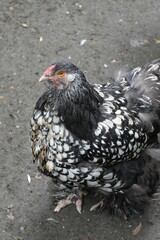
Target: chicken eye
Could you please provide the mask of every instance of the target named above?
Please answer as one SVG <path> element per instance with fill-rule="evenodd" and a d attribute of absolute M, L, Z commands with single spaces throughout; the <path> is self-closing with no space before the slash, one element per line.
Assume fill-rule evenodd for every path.
<path fill-rule="evenodd" d="M 60 71 L 62 72 L 58 72 L 57 75 L 60 77 L 64 77 L 65 73 L 64 71 Z"/>

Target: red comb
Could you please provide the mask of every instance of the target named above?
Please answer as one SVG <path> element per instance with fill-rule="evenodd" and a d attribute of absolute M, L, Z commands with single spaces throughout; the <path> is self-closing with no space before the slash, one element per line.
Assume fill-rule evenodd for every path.
<path fill-rule="evenodd" d="M 42 74 L 47 75 L 49 75 L 50 76 L 52 72 L 52 71 L 55 67 L 56 65 L 55 64 L 51 66 Z"/>

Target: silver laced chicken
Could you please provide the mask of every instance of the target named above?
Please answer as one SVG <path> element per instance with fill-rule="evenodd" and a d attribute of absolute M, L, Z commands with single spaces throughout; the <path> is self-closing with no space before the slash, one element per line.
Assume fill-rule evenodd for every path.
<path fill-rule="evenodd" d="M 47 81 L 49 85 L 46 91 L 40 98 L 36 104 L 31 121 L 31 145 L 34 158 L 34 162 L 37 162 L 39 170 L 44 174 L 53 178 L 55 184 L 63 184 L 69 194 L 65 199 L 61 199 L 54 211 L 59 212 L 62 208 L 74 202 L 78 211 L 81 212 L 82 208 L 82 197 L 91 189 L 95 194 L 99 194 L 100 198 L 99 202 L 92 206 L 90 210 L 107 208 L 110 212 L 127 217 L 136 215 L 143 210 L 144 204 L 153 193 L 157 190 L 159 182 L 159 162 L 154 159 L 147 153 L 147 149 L 152 147 L 158 144 L 157 137 L 160 130 L 160 58 L 142 67 L 138 67 L 115 80 L 108 81 L 104 84 L 90 84 L 82 72 L 78 67 L 71 63 L 63 61 L 58 61 L 52 64 L 43 74 L 39 81 Z"/>

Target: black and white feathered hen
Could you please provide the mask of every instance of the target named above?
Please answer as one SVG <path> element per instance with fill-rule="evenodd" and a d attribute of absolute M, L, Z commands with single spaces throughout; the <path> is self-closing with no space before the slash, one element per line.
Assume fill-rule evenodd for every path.
<path fill-rule="evenodd" d="M 72 192 L 65 200 L 61 200 L 55 209 L 58 212 L 61 208 L 74 202 L 78 211 L 81 212 L 82 198 L 85 189 L 91 189 L 102 194 L 102 198 L 100 202 L 91 207 L 91 211 L 97 207 L 106 207 L 116 214 L 126 216 L 134 215 L 141 211 L 148 196 L 155 192 L 157 188 L 159 179 L 159 162 L 156 162 L 145 150 L 157 143 L 157 135 L 160 131 L 160 59 L 141 67 L 134 69 L 118 79 L 102 84 L 90 84 L 86 79 L 83 73 L 73 64 L 62 61 L 58 61 L 52 64 L 44 73 L 39 82 L 47 80 L 50 84 L 48 90 L 41 96 L 36 105 L 31 121 L 31 144 L 34 157 L 34 161 L 38 161 L 38 166 L 41 172 L 53 178 L 56 183 L 62 183 Z"/>

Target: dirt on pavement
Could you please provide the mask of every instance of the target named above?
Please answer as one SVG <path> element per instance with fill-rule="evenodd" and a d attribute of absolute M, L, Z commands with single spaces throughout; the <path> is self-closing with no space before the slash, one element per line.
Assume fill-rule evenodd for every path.
<path fill-rule="evenodd" d="M 84 207 L 81 215 L 75 210 L 75 206 L 70 206 L 58 214 L 53 212 L 54 206 L 54 189 L 52 180 L 39 174 L 36 167 L 32 162 L 29 137 L 29 123 L 35 103 L 45 89 L 45 85 L 37 83 L 39 78 L 44 70 L 54 61 L 58 59 L 68 60 L 79 66 L 84 72 L 90 82 L 105 82 L 116 74 L 119 69 L 132 68 L 151 61 L 160 57 L 160 0 L 136 0 L 132 1 L 124 0 L 82 0 L 78 1 L 40 0 L 1 0 L 0 5 L 0 50 L 1 54 L 0 63 L 1 68 L 0 75 L 0 138 L 1 142 L 0 167 L 0 240 L 52 240 L 59 240 L 63 239 L 70 240 L 126 240 L 130 239 L 143 240 L 153 240 L 160 239 L 160 200 L 151 200 L 143 216 L 126 221 L 110 215 L 105 212 L 100 213 L 90 212 L 89 208 L 95 200 L 87 197 L 84 202 Z M 133 231 L 141 222 L 141 227 L 134 236 Z M 154 153 L 158 159 L 160 151 L 155 149 Z M 26 175 L 31 177 L 30 184 Z"/>

